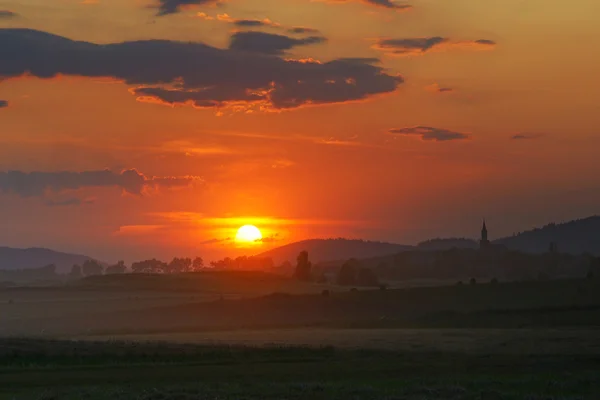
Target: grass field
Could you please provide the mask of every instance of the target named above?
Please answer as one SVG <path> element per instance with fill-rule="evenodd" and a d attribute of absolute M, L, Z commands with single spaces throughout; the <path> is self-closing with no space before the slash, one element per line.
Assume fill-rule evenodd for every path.
<path fill-rule="evenodd" d="M 600 283 L 588 280 L 488 284 L 385 290 L 357 290 L 299 283 L 269 275 L 199 275 L 173 277 L 135 276 L 101 278 L 63 287 L 5 289 L 0 291 L 0 399 L 162 399 L 367 399 L 426 400 L 430 399 L 471 400 L 567 400 L 600 399 Z"/>
<path fill-rule="evenodd" d="M 333 348 L 204 346 L 159 343 L 105 342 L 65 342 L 15 339 L 4 339 L 0 345 L 0 398 L 9 399 L 282 399 L 517 399 L 596 399 L 600 394 L 600 384 L 597 379 L 600 360 L 596 355 L 488 354 L 468 354 L 460 352 L 408 352 L 361 350 L 341 350 Z"/>

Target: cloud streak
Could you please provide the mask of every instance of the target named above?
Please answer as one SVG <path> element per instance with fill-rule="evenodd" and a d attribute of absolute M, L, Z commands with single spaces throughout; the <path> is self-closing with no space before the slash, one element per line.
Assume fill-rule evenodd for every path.
<path fill-rule="evenodd" d="M 389 74 L 380 67 L 369 62 L 334 60 L 325 63 L 309 60 L 293 60 L 236 50 L 215 48 L 201 43 L 188 43 L 163 40 L 150 40 L 101 45 L 76 41 L 43 32 L 25 29 L 0 29 L 0 80 L 22 76 L 27 74 L 42 78 L 51 78 L 61 74 L 94 78 L 101 77 L 112 78 L 133 86 L 131 92 L 141 101 L 172 105 L 187 104 L 200 108 L 229 108 L 244 110 L 255 108 L 262 111 L 291 109 L 303 106 L 339 103 L 361 100 L 377 95 L 394 92 L 404 81 L 401 76 Z"/>
<path fill-rule="evenodd" d="M 320 44 L 326 42 L 326 38 L 318 36 L 312 36 L 300 39 L 291 38 L 287 36 L 253 31 L 246 32 L 237 32 L 232 35 L 229 47 L 230 50 L 259 53 L 270 55 L 280 55 L 294 47 L 315 44 Z"/>
<path fill-rule="evenodd" d="M 418 126 L 414 127 L 411 127 L 395 129 L 391 129 L 389 132 L 393 134 L 409 136 L 419 136 L 424 141 L 435 141 L 440 142 L 444 141 L 461 140 L 469 139 L 470 135 L 463 133 L 437 128 L 425 126 Z"/>
<path fill-rule="evenodd" d="M 184 9 L 193 6 L 216 6 L 227 1 L 223 0 L 158 0 L 153 7 L 157 9 L 157 16 L 164 16 L 174 14 L 180 12 Z M 412 9 L 411 5 L 400 3 L 390 0 L 357 0 L 367 5 L 393 10 L 402 11 Z M 354 0 L 326 0 L 328 3 L 341 4 Z"/>
<path fill-rule="evenodd" d="M 0 19 L 7 19 L 14 18 L 18 17 L 18 14 L 9 10 L 0 10 Z"/>
<path fill-rule="evenodd" d="M 436 36 L 436 37 L 401 38 L 393 39 L 379 39 L 373 47 L 374 48 L 389 55 L 400 56 L 408 56 L 421 55 L 433 51 L 440 51 L 454 49 L 488 50 L 494 48 L 496 44 L 494 41 L 483 39 L 467 41 L 453 41 L 448 38 Z"/>
<path fill-rule="evenodd" d="M 130 194 L 141 195 L 146 188 L 172 188 L 189 186 L 201 178 L 191 176 L 179 177 L 148 177 L 133 169 L 116 172 L 106 170 L 75 172 L 70 171 L 54 172 L 28 172 L 16 171 L 0 172 L 0 191 L 6 193 L 14 193 L 22 197 L 42 196 L 49 192 L 60 192 L 91 187 L 117 187 Z"/>
<path fill-rule="evenodd" d="M 516 134 L 512 136 L 511 137 L 512 140 L 528 140 L 537 139 L 543 136 L 543 134 L 539 133 L 519 133 L 521 134 Z"/>

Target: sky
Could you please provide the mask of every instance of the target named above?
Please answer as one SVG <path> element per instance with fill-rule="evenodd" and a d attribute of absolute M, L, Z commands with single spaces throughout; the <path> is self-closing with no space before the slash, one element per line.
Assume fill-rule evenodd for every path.
<path fill-rule="evenodd" d="M 600 213 L 600 131 L 600 27 L 597 23 L 600 7 L 598 0 L 451 0 L 129 0 L 0 0 L 0 246 L 41 247 L 81 253 L 106 261 L 199 256 L 209 259 L 255 253 L 293 241 L 311 238 L 346 237 L 411 244 L 434 237 L 478 237 L 482 218 L 486 218 L 491 239 L 539 226 Z M 239 226 L 254 223 L 263 232 L 263 240 L 244 247 L 232 240 Z"/>

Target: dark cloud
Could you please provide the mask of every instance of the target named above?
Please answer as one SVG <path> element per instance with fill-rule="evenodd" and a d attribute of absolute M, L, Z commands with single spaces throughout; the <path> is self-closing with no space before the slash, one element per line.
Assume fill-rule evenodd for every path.
<path fill-rule="evenodd" d="M 337 103 L 365 99 L 371 96 L 395 91 L 403 81 L 403 77 L 387 74 L 381 67 L 365 62 L 334 60 L 324 63 L 302 60 L 291 60 L 228 49 L 219 49 L 200 43 L 189 43 L 160 40 L 150 40 L 101 45 L 84 42 L 79 42 L 42 32 L 24 29 L 0 29 L 0 79 L 21 76 L 27 74 L 42 78 L 52 78 L 59 74 L 88 77 L 110 77 L 134 86 L 131 90 L 140 100 L 174 104 L 189 103 L 197 107 L 255 107 L 262 110 L 277 109 L 289 109 L 307 105 Z"/>
<path fill-rule="evenodd" d="M 351 57 L 347 58 L 342 58 L 338 60 L 350 63 L 367 64 L 376 64 L 381 62 L 381 60 L 377 58 L 366 58 L 356 57 L 352 58 Z"/>
<path fill-rule="evenodd" d="M 543 134 L 537 133 L 523 133 L 519 134 L 516 134 L 512 136 L 511 135 L 511 139 L 516 140 L 526 140 L 535 139 L 539 138 L 543 136 Z"/>
<path fill-rule="evenodd" d="M 0 108 L 5 108 L 9 106 L 9 102 L 5 100 L 0 100 Z"/>
<path fill-rule="evenodd" d="M 406 135 L 413 135 L 420 136 L 422 140 L 427 141 L 440 141 L 461 140 L 468 139 L 470 135 L 458 132 L 454 132 L 449 130 L 430 127 L 424 126 L 415 126 L 417 127 L 412 127 L 396 129 L 391 129 L 389 132 L 393 134 Z"/>
<path fill-rule="evenodd" d="M 315 36 L 299 39 L 291 38 L 287 36 L 255 31 L 250 31 L 246 32 L 237 32 L 231 36 L 229 48 L 231 50 L 260 53 L 270 55 L 280 55 L 294 47 L 298 46 L 323 43 L 327 40 L 323 37 Z"/>
<path fill-rule="evenodd" d="M 157 15 L 162 16 L 173 14 L 179 12 L 183 8 L 187 6 L 212 5 L 218 4 L 220 0 L 158 0 L 158 4 L 155 6 L 158 10 Z"/>
<path fill-rule="evenodd" d="M 288 29 L 287 28 L 288 33 L 295 34 L 314 34 L 319 33 L 319 30 L 317 29 L 305 27 L 293 27 Z"/>
<path fill-rule="evenodd" d="M 239 27 L 254 27 L 269 26 L 273 24 L 265 20 L 247 19 L 239 19 L 233 21 L 233 24 Z"/>
<path fill-rule="evenodd" d="M 393 39 L 380 39 L 373 47 L 392 55 L 404 56 L 405 55 L 417 55 L 425 53 L 435 49 L 458 48 L 485 49 L 493 48 L 496 44 L 494 41 L 484 39 L 471 41 L 452 41 L 448 38 L 436 36 L 436 37 L 405 38 Z"/>
<path fill-rule="evenodd" d="M 386 8 L 400 10 L 404 10 L 412 8 L 412 6 L 405 4 L 399 4 L 393 1 L 389 0 L 364 0 L 365 3 L 376 6 Z"/>
<path fill-rule="evenodd" d="M 133 169 L 117 173 L 107 170 L 76 172 L 67 171 L 59 172 L 28 172 L 16 171 L 0 172 L 0 191 L 7 193 L 15 193 L 23 197 L 41 196 L 48 192 L 61 192 L 67 190 L 75 190 L 88 187 L 118 187 L 129 193 L 138 195 L 142 193 L 146 187 L 167 188 L 188 186 L 199 178 L 193 177 L 148 177 Z"/>
<path fill-rule="evenodd" d="M 7 10 L 0 10 L 0 19 L 5 19 L 14 18 L 18 17 L 18 14 L 14 12 Z"/>

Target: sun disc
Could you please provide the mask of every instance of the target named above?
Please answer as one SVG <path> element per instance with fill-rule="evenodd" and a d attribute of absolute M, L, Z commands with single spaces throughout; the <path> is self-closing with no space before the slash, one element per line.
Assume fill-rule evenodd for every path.
<path fill-rule="evenodd" d="M 235 239 L 238 242 L 254 242 L 258 241 L 262 239 L 262 235 L 260 231 L 256 226 L 252 225 L 244 225 L 238 229 Z"/>

